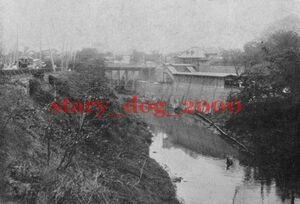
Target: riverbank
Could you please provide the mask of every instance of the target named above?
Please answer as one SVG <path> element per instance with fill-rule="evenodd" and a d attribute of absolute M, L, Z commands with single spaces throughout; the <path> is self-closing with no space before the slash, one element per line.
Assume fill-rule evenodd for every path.
<path fill-rule="evenodd" d="M 214 129 L 224 138 L 229 142 L 234 145 L 239 149 L 244 152 L 249 153 L 247 154 L 253 155 L 253 144 L 249 139 L 245 132 L 244 134 L 234 132 L 230 130 L 226 124 L 227 121 L 230 116 L 228 113 L 220 114 L 206 114 L 198 113 L 193 116 L 200 119 L 207 123 Z"/>
<path fill-rule="evenodd" d="M 214 129 L 218 135 L 225 139 L 230 143 L 238 148 L 238 149 L 251 155 L 253 155 L 252 148 L 252 144 L 246 134 L 237 133 L 230 130 L 226 124 L 226 122 L 229 118 L 232 113 L 228 112 L 222 113 L 214 112 L 207 114 L 202 113 L 197 111 L 192 111 L 188 113 L 180 108 L 174 108 L 174 105 L 168 104 L 163 101 L 156 101 L 155 99 L 143 96 L 131 95 L 124 95 L 120 94 L 121 98 L 124 98 L 123 103 L 127 103 L 130 102 L 135 109 L 133 112 L 137 114 L 138 113 L 145 114 L 149 109 L 149 104 L 152 104 L 152 109 L 148 112 L 155 117 L 171 117 L 175 118 L 182 117 L 191 117 L 197 120 L 200 120 L 208 124 L 210 129 Z M 126 111 L 129 113 L 131 111 Z"/>
<path fill-rule="evenodd" d="M 86 85 L 77 80 L 83 80 L 82 76 L 71 73 L 63 76 L 60 81 L 60 85 L 56 84 L 57 90 L 53 91 L 53 87 L 46 81 L 35 79 L 30 84 L 35 84 L 30 98 L 25 89 L 14 83 L 10 85 L 4 84 L 1 88 L 1 97 L 4 102 L 1 108 L 4 112 L 1 119 L 8 122 L 1 129 L 1 198 L 4 202 L 12 201 L 16 203 L 33 202 L 41 203 L 45 202 L 54 203 L 179 203 L 176 197 L 175 189 L 168 175 L 158 163 L 149 157 L 149 149 L 152 135 L 145 124 L 135 117 L 125 118 L 111 118 L 107 120 L 93 119 L 92 115 L 84 118 L 84 122 L 80 123 L 81 119 L 76 116 L 51 115 L 49 106 L 55 92 L 60 97 L 68 95 L 72 98 L 80 97 L 75 94 L 87 92 L 80 85 Z M 89 97 L 97 96 L 101 98 L 110 99 L 113 105 L 112 111 L 118 109 L 118 99 L 101 81 L 97 84 L 93 84 L 94 90 Z M 91 85 L 91 80 L 86 83 Z"/>

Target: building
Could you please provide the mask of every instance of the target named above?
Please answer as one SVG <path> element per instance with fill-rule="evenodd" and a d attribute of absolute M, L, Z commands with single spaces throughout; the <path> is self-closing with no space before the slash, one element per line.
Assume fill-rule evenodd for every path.
<path fill-rule="evenodd" d="M 172 83 L 173 81 L 172 77 L 172 73 L 179 72 L 197 72 L 197 71 L 194 65 L 188 64 L 172 64 L 166 63 L 168 64 L 163 64 L 159 66 L 156 67 L 155 72 L 155 77 L 156 81 L 166 83 Z"/>
<path fill-rule="evenodd" d="M 196 71 L 195 66 L 188 64 L 165 64 L 161 66 L 156 68 L 156 74 L 161 76 L 159 80 L 160 82 L 169 83 L 191 83 L 196 85 L 197 84 L 201 86 L 207 86 L 222 87 L 222 88 L 226 87 L 226 81 L 232 81 L 235 77 L 236 79 L 237 75 L 234 70 L 235 69 L 231 69 L 231 72 L 228 68 L 227 72 L 202 72 Z"/>
<path fill-rule="evenodd" d="M 218 53 L 216 50 L 212 49 L 204 49 L 197 47 L 193 47 L 181 53 L 175 57 L 175 62 L 178 63 L 186 64 L 190 64 L 194 65 L 198 70 L 202 65 L 208 64 L 213 59 L 218 57 Z"/>
<path fill-rule="evenodd" d="M 112 62 L 115 64 L 126 64 L 126 65 L 130 64 L 130 62 L 131 56 L 129 55 L 123 55 L 122 54 L 121 59 L 116 59 Z"/>

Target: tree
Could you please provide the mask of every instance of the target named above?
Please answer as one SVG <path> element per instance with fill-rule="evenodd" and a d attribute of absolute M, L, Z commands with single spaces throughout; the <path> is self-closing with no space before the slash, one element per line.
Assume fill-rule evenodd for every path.
<path fill-rule="evenodd" d="M 299 152 L 300 146 L 300 74 L 300 38 L 298 34 L 293 32 L 276 32 L 259 43 L 250 43 L 246 44 L 244 54 L 247 67 L 245 75 L 243 79 L 243 87 L 239 93 L 235 93 L 232 97 L 239 100 L 243 105 L 243 111 L 238 114 L 231 117 L 227 123 L 228 128 L 243 131 L 247 130 L 253 133 L 251 139 L 257 147 L 262 147 L 269 155 L 279 155 L 283 153 L 288 157 L 291 162 L 284 165 L 291 165 L 300 164 L 300 161 L 294 157 L 295 152 Z"/>
<path fill-rule="evenodd" d="M 130 62 L 135 64 L 143 62 L 145 58 L 145 54 L 142 52 L 136 51 L 138 50 L 133 50 L 133 53 L 132 51 Z"/>
<path fill-rule="evenodd" d="M 104 61 L 105 63 L 104 56 L 98 52 L 96 48 L 83 48 L 82 50 L 76 53 L 75 67 L 86 67 L 84 68 L 91 67 L 95 67 L 99 68 L 104 67 Z"/>
<path fill-rule="evenodd" d="M 245 67 L 245 58 L 244 54 L 241 50 L 235 49 L 237 50 L 224 50 L 222 53 L 223 64 L 227 65 L 234 66 L 236 73 L 239 76 L 242 72 L 243 67 Z"/>
<path fill-rule="evenodd" d="M 60 128 L 52 128 L 53 134 L 51 135 L 57 135 L 51 140 L 59 141 L 58 143 L 64 151 L 59 164 L 58 169 L 66 169 L 72 162 L 74 156 L 75 156 L 79 148 L 84 148 L 87 141 L 97 142 L 101 141 L 101 135 L 104 134 L 104 130 L 108 128 L 113 122 L 111 118 L 105 117 L 115 111 L 116 105 L 116 101 L 114 101 L 114 95 L 110 89 L 106 85 L 104 76 L 99 69 L 95 67 L 96 68 L 80 69 L 79 73 L 75 72 L 68 76 L 68 80 L 64 81 L 62 79 L 51 76 L 51 84 L 55 87 L 58 94 L 57 102 L 58 100 L 60 104 L 63 98 L 67 98 L 69 103 L 68 108 L 70 114 L 67 113 L 63 114 L 52 114 L 49 118 L 51 124 L 58 125 Z M 102 118 L 99 118 L 99 105 L 90 107 L 91 111 L 90 113 L 85 113 L 86 107 L 80 110 L 79 103 L 86 104 L 90 102 L 101 102 L 103 106 L 108 107 L 101 113 Z M 57 130 L 61 130 L 58 132 L 54 132 Z"/>
<path fill-rule="evenodd" d="M 150 61 L 159 63 L 162 62 L 163 58 L 163 55 L 161 54 L 157 51 L 152 51 L 151 53 L 146 55 L 145 58 L 146 61 Z"/>

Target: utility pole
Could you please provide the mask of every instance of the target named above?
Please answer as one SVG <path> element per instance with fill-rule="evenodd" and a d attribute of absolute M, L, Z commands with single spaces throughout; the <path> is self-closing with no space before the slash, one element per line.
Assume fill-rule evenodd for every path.
<path fill-rule="evenodd" d="M 18 50 L 19 44 L 19 40 L 18 27 L 18 23 L 17 25 L 17 36 L 16 51 L 16 60 L 17 64 L 16 62 L 17 69 L 19 69 L 19 50 L 18 52 L 19 48 Z"/>
<path fill-rule="evenodd" d="M 40 45 L 39 43 L 40 54 L 39 59 L 40 57 L 40 61 L 42 61 L 42 33 L 40 28 Z"/>
<path fill-rule="evenodd" d="M 50 46 L 49 39 L 48 40 L 48 44 L 50 57 L 52 68 L 54 72 L 56 71 L 55 64 L 54 63 L 52 51 Z"/>

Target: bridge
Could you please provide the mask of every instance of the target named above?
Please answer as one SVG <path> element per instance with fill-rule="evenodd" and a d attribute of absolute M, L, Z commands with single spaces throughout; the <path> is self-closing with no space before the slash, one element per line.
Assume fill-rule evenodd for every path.
<path fill-rule="evenodd" d="M 105 76 L 109 79 L 111 85 L 121 86 L 121 83 L 127 88 L 130 84 L 132 89 L 136 88 L 135 87 L 135 81 L 138 80 L 142 80 L 146 81 L 152 79 L 154 75 L 155 71 L 155 67 L 153 67 L 142 65 L 141 66 L 137 65 L 109 65 L 104 67 Z M 24 69 L 14 69 L 0 70 L 0 76 L 4 76 L 27 75 L 31 75 L 39 73 L 44 73 L 53 72 L 53 69 L 49 68 L 35 69 L 22 68 Z M 56 68 L 56 71 L 60 71 L 64 69 L 61 68 Z"/>
<path fill-rule="evenodd" d="M 153 76 L 155 71 L 155 67 L 134 65 L 109 65 L 104 68 L 106 77 L 108 78 L 112 86 L 113 83 L 117 84 L 115 85 L 120 85 L 122 81 L 126 87 L 129 83 L 130 81 L 132 84 L 132 88 L 134 89 L 135 84 L 133 83 L 137 80 L 150 80 L 152 76 Z"/>
<path fill-rule="evenodd" d="M 25 69 L 16 69 L 4 70 L 0 70 L 0 75 L 5 76 L 22 75 L 30 75 L 38 73 L 41 73 L 52 72 L 52 69 L 47 68 L 37 69 L 29 69 L 23 68 Z"/>

